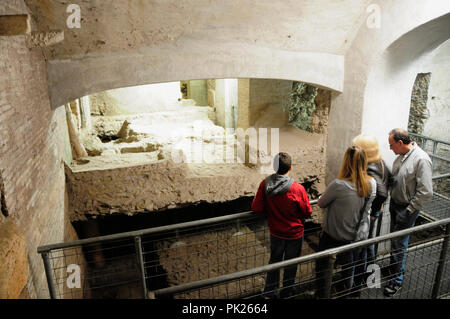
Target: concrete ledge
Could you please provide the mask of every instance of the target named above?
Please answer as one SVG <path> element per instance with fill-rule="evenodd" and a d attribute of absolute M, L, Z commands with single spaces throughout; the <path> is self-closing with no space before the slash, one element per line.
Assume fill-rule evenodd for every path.
<path fill-rule="evenodd" d="M 30 23 L 29 15 L 23 14 L 21 15 L 4 15 L 0 16 L 0 36 L 12 36 L 29 34 L 31 30 Z"/>

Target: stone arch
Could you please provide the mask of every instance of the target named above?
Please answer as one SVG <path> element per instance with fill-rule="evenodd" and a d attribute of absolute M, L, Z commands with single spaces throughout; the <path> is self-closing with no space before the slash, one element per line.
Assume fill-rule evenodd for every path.
<path fill-rule="evenodd" d="M 302 81 L 316 86 L 334 91 L 341 92 L 343 87 L 344 60 L 342 55 L 319 53 L 292 52 L 281 50 L 256 48 L 252 47 L 244 48 L 240 45 L 238 51 L 235 46 L 222 45 L 215 47 L 210 46 L 208 50 L 198 51 L 192 50 L 188 47 L 180 49 L 165 49 L 164 53 L 156 49 L 141 55 L 129 54 L 113 55 L 66 60 L 54 60 L 48 62 L 47 67 L 49 78 L 49 88 L 51 104 L 55 108 L 79 97 L 105 90 L 146 84 L 203 79 L 240 78 L 263 78 Z M 244 57 L 241 52 L 246 52 Z"/>

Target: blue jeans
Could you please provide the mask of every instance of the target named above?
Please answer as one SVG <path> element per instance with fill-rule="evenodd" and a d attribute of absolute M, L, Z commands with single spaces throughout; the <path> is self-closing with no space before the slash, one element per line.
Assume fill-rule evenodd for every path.
<path fill-rule="evenodd" d="M 288 240 L 281 239 L 270 235 L 270 257 L 269 264 L 271 264 L 290 259 L 295 258 L 300 256 L 303 242 L 303 237 L 298 239 Z M 291 294 L 293 290 L 292 286 L 294 285 L 298 264 L 284 268 L 283 283 L 283 289 L 281 293 L 281 297 L 287 297 Z M 266 283 L 265 285 L 264 292 L 270 295 L 275 295 L 275 290 L 279 288 L 280 274 L 280 270 L 274 270 L 267 273 Z"/>
<path fill-rule="evenodd" d="M 406 252 L 409 242 L 409 235 L 395 238 L 391 240 L 391 245 L 390 268 L 391 273 L 395 274 L 397 276 L 390 281 L 397 285 L 401 285 L 403 281 L 406 257 Z M 407 206 L 397 204 L 391 200 L 390 205 L 391 222 L 390 229 L 391 233 L 397 231 L 407 229 L 414 226 L 420 211 L 416 211 L 412 213 L 407 211 Z"/>

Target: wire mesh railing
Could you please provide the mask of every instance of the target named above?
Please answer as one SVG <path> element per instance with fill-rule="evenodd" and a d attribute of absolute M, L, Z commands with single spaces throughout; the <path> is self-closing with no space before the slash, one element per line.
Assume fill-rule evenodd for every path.
<path fill-rule="evenodd" d="M 38 251 L 43 258 L 51 298 L 148 298 L 147 291 L 216 276 L 266 264 L 268 259 L 268 230 L 263 216 L 258 216 L 250 211 L 231 215 L 117 234 L 79 240 L 71 242 L 39 247 Z M 315 232 L 311 226 L 309 232 Z"/>
<path fill-rule="evenodd" d="M 280 264 L 267 265 L 269 258 L 269 234 L 264 217 L 250 212 L 242 213 L 185 223 L 75 241 L 73 242 L 40 247 L 38 251 L 43 256 L 51 298 L 60 298 L 161 298 L 251 298 L 262 296 L 267 272 L 277 268 L 283 270 Z M 307 222 L 302 251 L 303 259 L 297 262 L 297 274 L 294 287 L 295 293 L 290 297 L 301 298 L 309 298 L 317 292 L 318 272 L 316 262 L 322 257 L 323 252 L 317 253 L 321 228 L 319 224 Z M 441 228 L 450 220 L 444 219 L 437 227 L 420 228 L 413 231 L 411 236 L 417 237 L 416 242 L 433 243 L 423 255 L 440 251 L 444 238 Z M 346 289 L 339 292 L 339 281 L 345 280 L 346 264 L 333 263 L 333 275 L 331 279 L 329 298 L 350 294 Z M 377 264 L 382 271 L 390 253 L 390 240 L 379 236 L 373 242 L 377 252 Z M 174 289 L 197 283 L 235 275 L 241 273 L 241 277 L 235 279 L 187 290 L 182 293 L 168 293 L 166 289 Z M 423 265 L 414 268 L 420 278 L 433 277 L 438 261 L 434 261 L 429 265 Z M 361 296 L 369 298 L 376 297 L 375 290 L 360 289 Z M 409 250 L 407 256 L 407 272 L 413 260 L 421 260 Z M 442 282 L 442 291 L 449 291 L 447 266 Z M 381 228 L 386 228 L 389 223 L 389 213 L 386 209 Z M 433 281 L 427 280 L 423 286 Z M 446 208 L 448 213 L 449 205 L 447 201 Z M 251 271 L 250 275 L 241 272 Z M 434 243 L 435 238 L 441 241 Z"/>
<path fill-rule="evenodd" d="M 409 133 L 422 149 L 426 151 L 429 155 L 431 159 L 432 163 L 433 174 L 434 180 L 433 187 L 435 192 L 448 198 L 450 197 L 450 142 L 441 140 L 426 136 L 418 134 L 413 133 Z"/>
<path fill-rule="evenodd" d="M 271 293 L 280 294 L 286 287 L 272 291 L 263 291 L 263 282 L 257 283 L 254 293 L 243 295 L 240 288 L 249 281 L 263 279 L 270 271 L 283 271 L 286 267 L 295 266 L 299 269 L 295 283 L 291 287 L 293 292 L 286 298 L 307 299 L 314 297 L 329 298 L 368 298 L 373 299 L 384 298 L 382 288 L 392 279 L 400 274 L 392 271 L 393 267 L 390 261 L 390 256 L 399 252 L 393 251 L 378 256 L 366 268 L 358 261 L 339 263 L 342 255 L 352 251 L 357 253 L 371 245 L 401 237 L 410 236 L 415 233 L 432 229 L 440 228 L 439 234 L 425 243 L 411 247 L 407 250 L 402 289 L 396 298 L 437 298 L 448 294 L 450 277 L 448 248 L 450 218 L 428 224 L 367 240 L 358 243 L 354 243 L 305 256 L 273 264 L 185 284 L 161 289 L 154 291 L 156 298 L 162 298 L 167 297 L 181 299 L 206 298 L 216 298 L 220 296 L 224 298 L 262 298 Z M 356 285 L 348 285 L 349 280 L 353 280 Z M 361 269 L 369 269 L 369 273 Z"/>
<path fill-rule="evenodd" d="M 160 227 L 79 240 L 73 242 L 42 246 L 37 249 L 43 258 L 51 298 L 148 298 L 147 292 L 171 285 L 176 285 L 230 273 L 267 264 L 269 256 L 269 234 L 264 216 L 249 212 L 241 213 Z M 309 221 L 309 226 L 305 233 L 305 237 L 317 234 L 321 227 Z M 248 284 L 243 291 L 250 289 Z M 314 249 L 309 249 L 308 253 L 312 253 Z M 317 201 L 310 201 L 313 206 Z"/>

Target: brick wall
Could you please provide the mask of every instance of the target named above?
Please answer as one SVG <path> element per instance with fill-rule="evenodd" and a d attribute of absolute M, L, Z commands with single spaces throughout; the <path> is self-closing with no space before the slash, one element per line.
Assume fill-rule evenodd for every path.
<path fill-rule="evenodd" d="M 45 61 L 40 49 L 27 49 L 24 35 L 11 37 L 0 37 L 0 169 L 3 181 L 5 203 L 8 209 L 8 216 L 0 221 L 11 220 L 25 233 L 28 258 L 30 268 L 27 286 L 29 297 L 47 298 L 48 294 L 42 259 L 35 251 L 39 245 L 53 243 L 76 238 L 75 233 L 68 219 L 64 204 L 64 196 L 65 180 L 63 163 L 61 158 L 67 141 L 67 131 L 64 107 L 52 111 L 49 101 Z M 22 0 L 18 1 L 0 1 L 0 14 L 11 14 L 26 13 L 26 8 Z"/>

